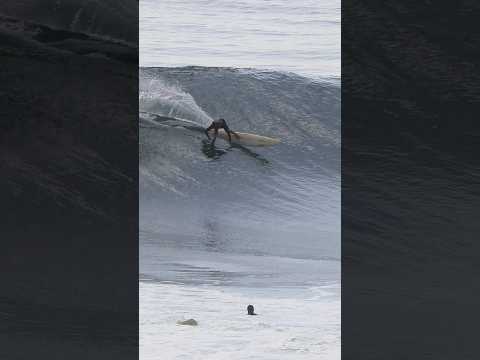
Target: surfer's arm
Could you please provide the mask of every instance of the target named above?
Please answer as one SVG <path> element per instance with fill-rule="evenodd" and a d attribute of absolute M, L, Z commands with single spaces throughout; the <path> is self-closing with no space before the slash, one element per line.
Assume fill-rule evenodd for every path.
<path fill-rule="evenodd" d="M 212 139 L 211 145 L 214 145 L 218 134 L 218 128 L 214 127 L 214 134 L 213 141 Z"/>
<path fill-rule="evenodd" d="M 206 131 L 204 131 L 208 139 L 210 139 L 209 133 L 208 132 L 212 129 L 214 128 L 214 124 L 212 123 L 209 127 L 204 130 Z"/>
<path fill-rule="evenodd" d="M 224 129 L 228 136 L 229 140 L 230 143 L 231 141 L 231 136 L 232 132 L 234 135 L 235 133 L 228 128 L 229 127 L 225 125 L 224 128 Z"/>

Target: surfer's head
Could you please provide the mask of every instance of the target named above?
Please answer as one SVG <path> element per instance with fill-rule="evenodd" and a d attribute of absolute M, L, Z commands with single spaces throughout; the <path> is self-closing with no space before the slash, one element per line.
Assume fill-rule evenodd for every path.
<path fill-rule="evenodd" d="M 221 124 L 226 124 L 226 123 L 225 119 L 221 118 L 218 120 Z"/>
<path fill-rule="evenodd" d="M 247 311 L 248 315 L 257 315 L 254 312 L 254 306 L 252 305 L 248 305 L 247 307 Z"/>

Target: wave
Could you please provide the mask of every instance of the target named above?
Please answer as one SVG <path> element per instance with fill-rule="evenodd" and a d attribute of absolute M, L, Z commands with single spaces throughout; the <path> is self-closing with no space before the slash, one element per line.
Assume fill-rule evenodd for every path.
<path fill-rule="evenodd" d="M 87 1 L 77 0 L 34 0 L 32 1 L 21 1 L 3 2 L 0 6 L 0 13 L 8 16 L 17 17 L 32 22 L 41 24 L 52 28 L 56 30 L 64 30 L 74 32 L 97 35 L 112 39 L 122 40 L 132 44 L 138 44 L 138 1 L 132 0 L 91 0 Z"/>
<path fill-rule="evenodd" d="M 268 254 L 306 258 L 339 258 L 340 238 L 340 86 L 335 82 L 306 78 L 295 74 L 251 69 L 187 67 L 183 68 L 140 68 L 140 209 L 141 237 L 160 241 L 163 246 L 186 247 L 211 251 Z M 220 140 L 212 147 L 201 131 L 214 119 L 224 117 L 232 129 L 280 138 L 282 144 L 262 149 L 234 146 Z"/>

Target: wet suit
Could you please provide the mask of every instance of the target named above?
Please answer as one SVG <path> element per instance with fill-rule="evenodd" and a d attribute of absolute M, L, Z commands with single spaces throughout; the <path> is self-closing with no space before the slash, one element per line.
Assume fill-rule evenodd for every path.
<path fill-rule="evenodd" d="M 236 134 L 236 133 L 230 130 L 227 125 L 225 120 L 223 118 L 218 120 L 214 120 L 209 127 L 205 129 L 205 133 L 209 140 L 211 138 L 210 137 L 208 133 L 210 130 L 214 129 L 214 136 L 211 144 L 213 145 L 214 144 L 218 134 L 218 130 L 223 128 L 227 134 L 229 139 L 229 142 L 231 142 L 231 134 Z"/>

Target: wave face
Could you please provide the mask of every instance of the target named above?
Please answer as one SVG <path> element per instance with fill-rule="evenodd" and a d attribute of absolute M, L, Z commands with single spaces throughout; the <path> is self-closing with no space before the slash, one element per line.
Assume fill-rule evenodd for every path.
<path fill-rule="evenodd" d="M 140 76 L 140 239 L 153 240 L 164 247 L 216 252 L 281 256 L 306 259 L 340 259 L 340 84 L 310 79 L 293 74 L 242 69 L 187 67 L 183 68 L 141 68 Z M 220 138 L 213 149 L 200 130 L 214 119 L 224 117 L 233 130 L 281 138 L 281 144 L 265 148 L 231 147 Z"/>
<path fill-rule="evenodd" d="M 133 44 L 138 44 L 138 1 L 132 0 L 91 0 L 87 1 L 79 0 L 31 0 L 29 1 L 6 1 L 0 4 L 0 13 L 6 15 L 41 24 L 52 28 L 97 35 L 109 38 L 126 41 Z"/>

